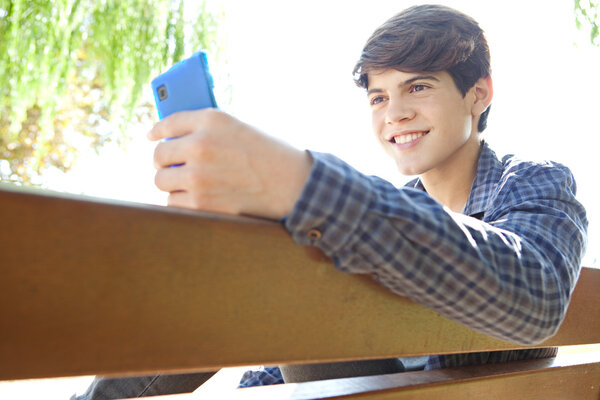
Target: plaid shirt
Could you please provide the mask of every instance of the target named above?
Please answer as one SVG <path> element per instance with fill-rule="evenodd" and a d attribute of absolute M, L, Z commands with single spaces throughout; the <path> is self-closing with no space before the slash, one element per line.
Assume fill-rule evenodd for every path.
<path fill-rule="evenodd" d="M 587 241 L 587 220 L 584 208 L 575 198 L 576 186 L 571 172 L 560 164 L 549 162 L 524 162 L 511 155 L 500 160 L 484 141 L 482 145 L 475 181 L 462 214 L 450 211 L 427 194 L 419 178 L 400 189 L 379 178 L 365 176 L 335 157 L 327 154 L 313 153 L 314 164 L 310 177 L 285 226 L 298 244 L 317 246 L 333 259 L 336 267 L 344 272 L 373 274 L 380 284 L 476 331 L 517 344 L 534 345 L 552 336 L 562 322 L 580 270 L 580 265 Z M 307 233 L 313 228 L 322 233 L 318 240 Z M 441 361 L 439 366 L 450 366 Z"/>
<path fill-rule="evenodd" d="M 562 322 L 580 270 L 580 265 L 587 241 L 587 220 L 585 210 L 575 198 L 576 186 L 571 172 L 564 166 L 551 162 L 527 162 L 508 155 L 500 161 L 484 141 L 481 150 L 476 177 L 463 213 L 452 212 L 427 194 L 418 178 L 400 189 L 377 177 L 365 176 L 334 156 L 321 153 L 312 153 L 314 164 L 308 181 L 292 212 L 283 223 L 298 244 L 316 246 L 334 260 L 336 268 L 349 273 L 371 274 L 381 284 L 398 295 L 405 296 L 447 317 L 481 333 L 521 345 L 535 345 L 552 336 Z M 533 349 L 430 357 L 427 369 L 552 356 L 556 349 Z M 309 234 L 316 228 L 322 235 Z"/>
<path fill-rule="evenodd" d="M 239 383 L 238 388 L 242 388 L 249 387 L 271 385 L 284 383 L 282 375 L 280 369 L 277 367 L 260 367 L 255 370 L 249 370 L 245 372 L 241 378 Z"/>

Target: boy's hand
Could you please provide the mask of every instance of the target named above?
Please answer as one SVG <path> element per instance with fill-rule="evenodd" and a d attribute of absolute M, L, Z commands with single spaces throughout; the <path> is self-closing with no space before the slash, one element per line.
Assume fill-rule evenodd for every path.
<path fill-rule="evenodd" d="M 153 160 L 157 169 L 155 183 L 159 189 L 170 192 L 168 204 L 172 206 L 233 214 L 243 214 L 278 219 L 290 213 L 310 173 L 312 161 L 308 153 L 299 150 L 265 135 L 254 128 L 220 111 L 211 109 L 175 113 L 156 124 L 148 134 L 149 140 L 175 139 L 158 143 Z M 169 166 L 183 164 L 177 167 Z"/>

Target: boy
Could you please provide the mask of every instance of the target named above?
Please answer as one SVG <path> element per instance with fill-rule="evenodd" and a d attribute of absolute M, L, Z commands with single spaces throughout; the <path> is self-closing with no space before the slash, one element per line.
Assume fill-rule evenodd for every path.
<path fill-rule="evenodd" d="M 176 136 L 180 139 L 158 143 L 155 154 L 156 184 L 162 190 L 170 192 L 169 205 L 227 213 L 252 215 L 282 220 L 297 244 L 317 246 L 334 260 L 336 268 L 349 273 L 368 274 L 391 291 L 407 297 L 473 329 L 510 342 L 529 345 L 540 343 L 555 333 L 563 319 L 578 276 L 586 241 L 587 222 L 584 209 L 575 199 L 575 184 L 569 169 L 557 164 L 525 162 L 509 156 L 499 160 L 482 138 L 493 94 L 488 45 L 481 29 L 473 19 L 448 7 L 427 5 L 408 8 L 385 23 L 370 37 L 354 70 L 357 84 L 366 89 L 376 137 L 403 174 L 420 176 L 400 190 L 378 178 L 364 176 L 334 156 L 294 149 L 223 113 L 212 110 L 179 113 L 161 121 L 148 133 L 151 141 Z M 286 381 L 292 381 L 400 371 L 394 360 L 382 360 L 380 364 L 336 363 L 323 366 L 281 367 Z M 429 357 L 426 368 L 438 368 L 553 356 L 555 348 Z M 186 164 L 177 168 L 168 168 L 175 164 Z"/>

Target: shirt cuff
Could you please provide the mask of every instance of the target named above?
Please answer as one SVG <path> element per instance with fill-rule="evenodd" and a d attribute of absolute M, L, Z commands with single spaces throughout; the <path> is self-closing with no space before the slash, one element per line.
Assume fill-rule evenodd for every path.
<path fill-rule="evenodd" d="M 374 194 L 368 177 L 362 174 L 338 158 L 330 154 L 308 151 L 313 159 L 313 166 L 308 180 L 291 213 L 282 222 L 297 244 L 304 245 L 310 245 L 318 247 L 326 254 L 334 259 L 351 240 L 373 200 Z"/>

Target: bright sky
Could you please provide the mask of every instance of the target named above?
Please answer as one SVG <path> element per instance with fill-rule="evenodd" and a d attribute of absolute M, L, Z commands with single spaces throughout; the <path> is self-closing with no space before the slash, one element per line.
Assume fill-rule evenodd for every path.
<path fill-rule="evenodd" d="M 364 92 L 353 84 L 351 72 L 365 42 L 374 29 L 391 16 L 406 7 L 421 2 L 396 0 L 374 0 L 369 2 L 352 0 L 306 0 L 299 2 L 268 0 L 212 0 L 215 6 L 225 11 L 226 18 L 222 26 L 224 45 L 223 63 L 208 59 L 216 82 L 216 93 L 222 108 L 240 118 L 299 147 L 334 153 L 366 173 L 379 175 L 399 185 L 406 181 L 379 148 L 371 134 L 370 115 Z M 486 137 L 499 154 L 517 153 L 527 157 L 550 159 L 567 164 L 574 172 L 578 182 L 580 199 L 587 207 L 592 220 L 599 214 L 593 203 L 599 196 L 592 161 L 598 156 L 594 139 L 599 134 L 600 118 L 597 96 L 600 91 L 600 49 L 587 46 L 587 36 L 576 31 L 571 1 L 550 2 L 542 0 L 468 1 L 439 1 L 473 16 L 485 30 L 490 44 L 495 92 Z M 133 133 L 135 139 L 126 153 L 109 150 L 99 157 L 85 156 L 78 168 L 65 179 L 54 177 L 49 184 L 56 189 L 141 202 L 164 204 L 165 196 L 154 188 L 151 158 L 154 145 L 145 141 L 146 127 Z M 596 229 L 593 221 L 590 227 L 591 245 L 597 248 Z M 232 90 L 231 103 L 221 93 L 229 84 Z"/>

